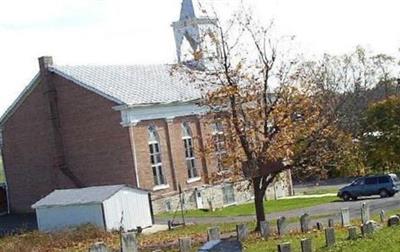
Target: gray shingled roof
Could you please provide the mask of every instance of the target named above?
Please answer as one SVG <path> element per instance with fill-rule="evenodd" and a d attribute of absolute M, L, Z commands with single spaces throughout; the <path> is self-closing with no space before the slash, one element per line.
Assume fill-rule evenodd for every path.
<path fill-rule="evenodd" d="M 33 204 L 32 208 L 56 206 L 77 205 L 95 203 L 101 203 L 107 199 L 126 186 L 124 185 L 113 185 L 109 186 L 99 186 L 83 188 L 75 189 L 69 189 L 55 190 L 45 197 Z"/>
<path fill-rule="evenodd" d="M 131 105 L 156 104 L 193 101 L 201 98 L 201 93 L 183 77 L 179 77 L 170 73 L 171 65 L 144 65 L 122 66 L 115 65 L 103 66 L 64 66 L 52 65 L 50 70 L 87 88 L 120 104 Z"/>

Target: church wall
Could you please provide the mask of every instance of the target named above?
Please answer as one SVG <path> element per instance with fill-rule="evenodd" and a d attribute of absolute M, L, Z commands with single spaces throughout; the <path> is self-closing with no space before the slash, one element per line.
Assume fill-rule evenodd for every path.
<path fill-rule="evenodd" d="M 129 135 L 129 129 L 121 127 L 120 122 L 120 113 L 112 108 L 117 105 L 116 104 L 56 74 L 53 74 L 53 81 L 56 85 L 58 98 L 58 106 L 61 124 L 61 128 L 64 144 L 64 151 L 68 167 L 81 181 L 84 187 L 91 186 L 121 184 L 126 184 L 132 186 L 136 186 L 136 181 L 133 158 L 130 146 Z M 75 187 L 68 179 L 60 174 L 58 184 L 59 188 L 66 188 Z"/>
<path fill-rule="evenodd" d="M 198 119 L 195 116 L 181 117 L 170 120 L 161 119 L 157 120 L 140 121 L 137 125 L 131 127 L 132 134 L 131 140 L 134 144 L 134 148 L 136 152 L 136 157 L 137 171 L 139 175 L 139 187 L 150 190 L 153 194 L 153 198 L 157 198 L 163 195 L 167 195 L 172 192 L 177 192 L 179 184 L 183 190 L 202 186 L 206 181 L 206 177 L 204 173 L 204 162 L 199 153 L 195 153 L 195 164 L 199 177 L 194 179 L 189 179 L 185 156 L 185 150 L 182 135 L 182 130 L 181 123 L 186 122 L 192 130 L 193 143 L 196 150 L 201 148 L 199 137 L 200 133 L 196 126 Z M 151 165 L 149 145 L 148 128 L 152 125 L 156 127 L 159 137 L 159 141 L 161 149 L 162 163 L 162 168 L 166 181 L 166 185 L 162 186 L 155 186 Z"/>
<path fill-rule="evenodd" d="M 44 96 L 45 88 L 43 84 L 39 83 L 16 110 L 3 127 L 2 132 L 3 141 L 2 152 L 8 189 L 8 198 L 11 212 L 28 212 L 33 210 L 29 207 L 37 200 L 51 192 L 56 184 L 56 179 L 52 170 L 52 166 L 53 160 L 51 156 L 53 147 L 51 139 L 47 100 Z"/>
<path fill-rule="evenodd" d="M 222 208 L 234 204 L 242 204 L 251 201 L 253 198 L 252 188 L 248 189 L 248 182 L 244 181 L 233 184 L 234 202 L 225 202 L 224 195 L 224 188 L 229 184 L 221 182 L 213 185 L 209 183 L 208 177 L 218 170 L 216 158 L 212 157 L 212 151 L 208 150 L 208 155 L 199 152 L 202 145 L 205 148 L 211 148 L 212 129 L 210 124 L 206 123 L 204 117 L 189 116 L 170 119 L 165 119 L 142 121 L 136 125 L 131 127 L 133 134 L 131 140 L 135 146 L 140 187 L 151 191 L 152 195 L 154 212 L 174 211 L 179 205 L 180 200 L 179 195 L 178 184 L 182 187 L 185 209 L 196 209 L 200 207 L 204 209 L 217 208 Z M 155 125 L 159 135 L 162 154 L 163 172 L 166 177 L 167 185 L 163 187 L 157 187 L 154 183 L 150 159 L 150 153 L 148 143 L 148 129 L 150 125 Z M 200 178 L 194 182 L 189 180 L 186 164 L 184 144 L 182 138 L 182 129 L 181 125 L 185 121 L 192 130 L 192 135 L 196 151 L 196 165 Z M 291 195 L 290 174 L 287 172 L 283 172 L 276 183 L 271 184 L 266 193 L 266 199 L 275 199 Z"/>

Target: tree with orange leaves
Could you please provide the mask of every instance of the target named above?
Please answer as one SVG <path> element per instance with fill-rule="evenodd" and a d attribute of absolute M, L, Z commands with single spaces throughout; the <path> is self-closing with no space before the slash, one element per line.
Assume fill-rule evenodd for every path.
<path fill-rule="evenodd" d="M 328 86 L 320 79 L 318 74 L 309 74 L 315 68 L 297 60 L 289 59 L 283 50 L 278 52 L 278 41 L 271 38 L 271 26 L 265 28 L 256 24 L 250 15 L 242 13 L 234 16 L 225 30 L 218 19 L 212 19 L 215 26 L 207 31 L 204 40 L 209 42 L 192 53 L 194 60 L 176 66 L 173 72 L 183 72 L 195 86 L 204 91 L 201 105 L 208 108 L 208 116 L 210 123 L 217 123 L 223 130 L 224 155 L 222 157 L 223 169 L 214 176 L 218 178 L 227 178 L 231 180 L 247 179 L 253 187 L 258 231 L 260 221 L 265 221 L 264 198 L 267 187 L 285 170 L 300 167 L 301 157 L 313 149 L 313 153 L 321 165 L 329 157 L 328 152 L 330 151 L 324 143 L 328 138 L 332 139 L 336 132 L 336 113 L 341 100 L 336 94 L 336 87 Z M 213 149 L 215 144 L 212 140 L 205 144 L 211 145 L 207 149 Z"/>

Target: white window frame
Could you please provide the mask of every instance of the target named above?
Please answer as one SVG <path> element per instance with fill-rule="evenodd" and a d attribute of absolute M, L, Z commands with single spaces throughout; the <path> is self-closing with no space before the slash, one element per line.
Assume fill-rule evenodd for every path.
<path fill-rule="evenodd" d="M 148 143 L 149 147 L 150 162 L 152 171 L 153 181 L 155 185 L 155 186 L 159 186 L 166 185 L 166 180 L 163 172 L 162 159 L 162 153 L 158 134 L 156 128 L 153 126 L 148 127 L 149 139 Z"/>
<path fill-rule="evenodd" d="M 188 181 L 198 181 L 193 179 L 195 179 L 199 178 L 199 174 L 196 165 L 196 160 L 194 150 L 194 146 L 191 129 L 187 123 L 182 123 L 182 138 L 184 146 L 185 152 L 185 158 L 188 175 Z"/>

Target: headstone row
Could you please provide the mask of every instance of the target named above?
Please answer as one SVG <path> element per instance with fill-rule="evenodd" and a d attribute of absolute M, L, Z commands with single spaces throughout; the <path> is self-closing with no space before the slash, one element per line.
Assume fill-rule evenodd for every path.
<path fill-rule="evenodd" d="M 136 235 L 136 233 L 132 232 L 125 232 L 127 233 L 122 233 L 120 239 L 121 245 L 121 252 L 138 252 L 138 243 Z M 110 251 L 105 244 L 101 242 L 98 242 L 94 244 L 89 248 L 89 252 L 108 252 Z"/>
<path fill-rule="evenodd" d="M 300 241 L 301 248 L 301 252 L 312 252 L 312 243 L 311 238 L 305 238 Z M 285 243 L 278 244 L 277 249 L 278 247 L 278 252 L 291 252 L 292 250 L 291 245 L 289 242 L 285 242 Z"/>
<path fill-rule="evenodd" d="M 330 227 L 329 227 L 325 229 L 325 237 L 326 245 L 327 247 L 331 247 L 335 244 L 336 240 L 335 236 L 335 232 L 334 228 Z M 301 248 L 301 252 L 312 252 L 312 242 L 311 238 L 305 238 L 300 241 Z M 288 241 L 277 245 L 278 252 L 292 252 L 291 245 Z"/>
<path fill-rule="evenodd" d="M 378 226 L 375 221 L 370 220 L 370 212 L 369 205 L 363 203 L 360 209 L 362 225 L 360 227 L 362 236 L 367 236 L 373 234 Z M 349 240 L 354 240 L 358 238 L 357 227 L 351 225 L 350 211 L 349 208 L 342 208 L 340 211 L 340 223 L 342 227 L 347 227 Z M 317 222 L 317 228 L 322 231 L 323 229 L 325 236 L 325 241 L 326 247 L 331 247 L 335 245 L 336 241 L 334 219 L 330 218 L 328 221 L 328 227 L 324 228 L 322 223 Z M 287 234 L 288 230 L 288 223 L 286 217 L 280 216 L 277 220 L 277 234 L 280 236 Z M 300 217 L 300 226 L 301 232 L 305 233 L 310 231 L 311 216 L 307 213 L 302 214 Z M 248 230 L 245 224 L 236 225 L 237 240 L 242 241 L 246 240 L 248 236 Z M 260 234 L 263 239 L 267 239 L 271 233 L 270 227 L 266 221 L 260 221 Z M 312 243 L 310 238 L 300 240 L 301 252 L 307 252 L 312 251 Z M 400 217 L 396 215 L 389 217 L 387 220 L 388 226 L 393 226 L 400 225 Z M 278 252 L 291 252 L 291 244 L 286 242 L 278 245 Z M 215 239 L 220 239 L 219 229 L 215 228 L 208 231 L 208 237 L 215 237 Z M 382 209 L 380 213 L 380 218 L 381 222 L 385 222 L 385 213 Z"/>
<path fill-rule="evenodd" d="M 208 229 L 208 242 L 203 245 L 198 251 L 201 252 L 205 252 L 226 251 L 239 252 L 243 251 L 243 248 L 241 242 L 248 238 L 248 229 L 246 224 L 240 224 L 236 226 L 236 230 L 237 240 L 225 240 L 221 239 L 221 235 L 218 227 L 213 227 Z M 187 252 L 191 251 L 191 247 L 185 248 L 187 250 L 183 250 L 182 246 L 180 246 L 180 252 Z"/>
<path fill-rule="evenodd" d="M 361 236 L 367 236 L 373 234 L 377 227 L 376 222 L 370 220 L 370 213 L 369 206 L 364 202 L 361 207 L 361 219 L 362 223 L 361 227 Z M 138 242 L 136 237 L 136 233 L 132 232 L 121 233 L 121 252 L 138 252 Z M 350 213 L 349 208 L 341 208 L 340 213 L 341 227 L 348 227 L 348 239 L 353 240 L 357 239 L 357 227 L 351 226 Z M 317 222 L 317 227 L 320 231 L 324 230 L 326 246 L 329 247 L 333 246 L 336 242 L 334 226 L 334 219 L 330 218 L 328 221 L 328 227 L 324 229 L 322 224 L 323 223 Z M 207 234 L 207 238 L 209 247 L 222 246 L 221 237 L 219 227 L 213 227 L 208 229 Z M 241 241 L 245 241 L 248 237 L 249 231 L 246 224 L 236 225 L 236 247 L 241 248 Z M 279 237 L 288 233 L 288 223 L 286 217 L 282 216 L 277 219 L 277 230 Z M 310 231 L 311 216 L 307 213 L 302 214 L 300 217 L 300 224 L 301 232 L 305 233 Z M 192 248 L 192 242 L 190 237 L 184 237 L 179 239 L 179 251 L 184 252 L 189 252 Z M 266 221 L 259 222 L 261 238 L 266 239 L 271 235 L 270 227 Z M 109 251 L 107 247 L 104 243 L 95 243 L 90 247 L 89 252 L 104 252 Z M 388 227 L 400 225 L 400 217 L 397 215 L 392 215 L 387 220 Z M 304 252 L 311 251 L 311 239 L 303 239 L 301 242 L 301 251 Z M 283 243 L 278 245 L 278 251 L 284 252 L 291 251 L 290 243 Z M 386 220 L 384 211 L 380 211 L 380 221 L 385 222 Z M 201 250 L 204 251 L 213 251 L 211 250 Z M 233 246 L 232 243 L 228 246 Z"/>

